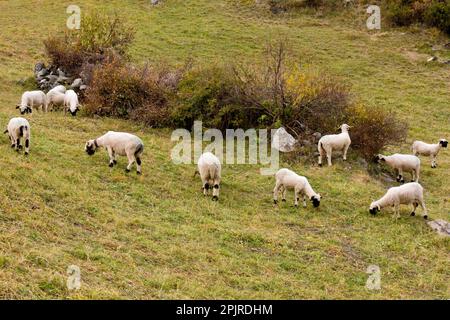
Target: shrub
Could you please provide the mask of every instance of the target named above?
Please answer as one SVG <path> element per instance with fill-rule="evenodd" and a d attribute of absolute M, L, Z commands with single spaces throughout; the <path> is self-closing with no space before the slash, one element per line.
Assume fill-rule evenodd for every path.
<path fill-rule="evenodd" d="M 116 15 L 111 18 L 106 13 L 98 12 L 93 12 L 85 15 L 82 20 L 80 29 L 68 31 L 62 36 L 52 36 L 45 40 L 44 43 L 46 54 L 49 58 L 52 65 L 61 68 L 69 74 L 78 74 L 83 68 L 83 64 L 99 64 L 109 60 L 113 57 L 117 59 L 119 57 L 126 57 L 127 50 L 134 37 L 134 30 L 128 26 L 123 19 Z"/>
<path fill-rule="evenodd" d="M 435 27 L 448 34 L 450 34 L 450 0 L 385 0 L 383 4 L 387 13 L 388 20 L 395 25 L 406 26 L 416 23 L 423 23 L 431 27 Z"/>
<path fill-rule="evenodd" d="M 160 127 L 168 124 L 168 94 L 165 90 L 152 75 L 152 72 L 148 68 L 140 69 L 125 64 L 119 60 L 113 60 L 97 67 L 94 70 L 91 84 L 86 93 L 86 105 L 85 110 L 88 115 L 109 116 L 134 120 L 149 126 Z"/>
<path fill-rule="evenodd" d="M 386 145 L 398 145 L 405 141 L 407 134 L 407 127 L 406 123 L 398 120 L 394 113 L 378 108 L 369 108 L 360 104 L 356 104 L 347 110 L 348 121 L 353 127 L 351 130 L 352 148 L 355 148 L 362 156 L 368 160 L 381 151 Z"/>

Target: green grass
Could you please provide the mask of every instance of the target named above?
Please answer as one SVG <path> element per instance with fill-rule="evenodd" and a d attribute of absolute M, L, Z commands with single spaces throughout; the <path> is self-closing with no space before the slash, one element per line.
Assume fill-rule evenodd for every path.
<path fill-rule="evenodd" d="M 170 160 L 170 131 L 143 128 L 126 121 L 67 117 L 61 113 L 35 114 L 30 119 L 32 127 L 31 155 L 27 158 L 11 150 L 6 135 L 0 138 L 0 298 L 68 298 L 73 299 L 106 298 L 238 298 L 429 299 L 450 299 L 450 241 L 434 234 L 420 217 L 409 218 L 409 209 L 402 207 L 402 218 L 395 222 L 387 210 L 375 217 L 369 216 L 368 207 L 371 201 L 383 195 L 388 185 L 370 176 L 353 160 L 345 164 L 336 159 L 333 168 L 319 168 L 308 163 L 295 165 L 292 169 L 309 177 L 312 184 L 324 197 L 320 208 L 294 209 L 292 193 L 279 209 L 273 209 L 271 198 L 274 177 L 259 176 L 259 166 L 224 166 L 221 199 L 217 204 L 201 195 L 199 178 L 193 179 L 194 166 L 176 166 Z M 137 38 L 130 53 L 136 63 L 164 60 L 171 65 L 181 64 L 190 56 L 200 63 L 213 63 L 218 60 L 256 60 L 268 40 L 282 36 L 290 40 L 295 59 L 339 75 L 353 85 L 353 90 L 364 102 L 395 110 L 411 124 L 407 144 L 389 151 L 409 152 L 409 144 L 416 139 L 433 141 L 449 135 L 450 112 L 449 93 L 450 67 L 425 64 L 420 54 L 428 53 L 428 44 L 449 39 L 439 39 L 432 31 L 382 30 L 381 35 L 364 30 L 364 11 L 361 18 L 331 17 L 320 18 L 302 13 L 274 17 L 261 9 L 240 6 L 233 1 L 217 0 L 166 0 L 163 5 L 153 8 L 145 0 L 100 2 L 92 0 L 80 0 L 76 2 L 83 10 L 96 7 L 120 11 L 137 28 Z M 67 1 L 0 1 L 0 64 L 3 70 L 0 85 L 0 125 L 6 126 L 8 119 L 18 114 L 14 108 L 23 90 L 16 81 L 31 76 L 34 63 L 43 58 L 43 38 L 65 26 Z M 83 152 L 84 142 L 108 130 L 121 130 L 136 133 L 144 140 L 143 177 L 124 173 L 126 159 L 119 159 L 119 166 L 110 170 L 105 151 L 89 157 Z M 423 159 L 422 181 L 431 218 L 449 219 L 450 205 L 450 153 L 446 150 L 439 155 L 439 169 L 431 170 L 428 159 Z M 376 292 L 365 289 L 367 267 L 372 264 L 381 267 L 382 291 Z M 73 264 L 81 267 L 82 287 L 77 293 L 66 290 L 67 267 Z"/>

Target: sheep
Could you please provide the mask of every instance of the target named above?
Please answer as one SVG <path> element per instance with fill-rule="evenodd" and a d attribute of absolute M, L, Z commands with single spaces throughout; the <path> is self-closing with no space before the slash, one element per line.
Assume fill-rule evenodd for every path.
<path fill-rule="evenodd" d="M 32 113 L 32 109 L 35 107 L 39 108 L 40 107 L 47 112 L 48 107 L 46 95 L 43 91 L 27 91 L 22 94 L 21 101 L 21 103 L 16 106 L 16 109 L 19 109 L 22 115 L 26 113 Z"/>
<path fill-rule="evenodd" d="M 85 147 L 85 151 L 88 155 L 92 156 L 99 147 L 105 147 L 109 156 L 109 167 L 113 167 L 117 164 L 116 155 L 127 156 L 128 160 L 128 165 L 126 169 L 127 173 L 131 171 L 131 167 L 135 161 L 137 165 L 137 174 L 142 175 L 141 164 L 141 156 L 144 149 L 144 145 L 141 139 L 133 134 L 121 132 L 108 131 L 107 133 L 102 136 L 92 140 L 87 141 Z"/>
<path fill-rule="evenodd" d="M 11 119 L 8 124 L 7 128 L 4 132 L 4 134 L 8 133 L 11 143 L 11 147 L 16 149 L 18 151 L 23 148 L 19 140 L 23 137 L 25 140 L 25 155 L 29 154 L 30 139 L 31 133 L 30 131 L 31 129 L 29 122 L 24 118 L 20 117 L 16 117 Z"/>
<path fill-rule="evenodd" d="M 431 165 L 432 169 L 437 167 L 436 158 L 441 148 L 447 148 L 448 142 L 448 141 L 444 139 L 440 139 L 438 143 L 434 144 L 428 144 L 424 142 L 420 141 L 414 141 L 412 148 L 413 154 L 416 156 L 421 155 L 426 156 L 430 156 L 431 158 Z"/>
<path fill-rule="evenodd" d="M 286 189 L 294 189 L 295 201 L 295 207 L 298 207 L 299 195 L 303 195 L 303 207 L 306 207 L 306 195 L 312 202 L 314 207 L 319 207 L 321 198 L 320 194 L 317 193 L 313 190 L 306 177 L 300 176 L 294 172 L 288 169 L 284 168 L 278 171 L 275 176 L 276 182 L 275 187 L 273 191 L 273 198 L 275 206 L 278 202 L 278 194 L 281 190 L 282 194 L 282 201 L 285 202 L 286 200 Z"/>
<path fill-rule="evenodd" d="M 52 105 L 59 106 L 64 105 L 65 96 L 66 88 L 62 85 L 58 85 L 52 89 L 46 94 L 47 100 L 47 105 L 50 106 L 54 106 Z"/>
<path fill-rule="evenodd" d="M 401 186 L 395 187 L 390 188 L 383 197 L 376 201 L 372 202 L 369 208 L 369 212 L 375 216 L 382 208 L 394 206 L 394 213 L 393 218 L 400 218 L 399 208 L 400 204 L 413 204 L 413 210 L 410 216 L 415 216 L 415 212 L 416 208 L 420 205 L 423 210 L 423 218 L 427 220 L 428 215 L 423 198 L 423 187 L 419 183 L 415 182 L 411 182 L 405 184 Z"/>
<path fill-rule="evenodd" d="M 416 156 L 412 155 L 398 154 L 394 154 L 390 156 L 385 156 L 380 154 L 376 156 L 375 161 L 379 163 L 384 161 L 388 165 L 396 170 L 398 174 L 396 178 L 397 182 L 404 183 L 403 171 L 411 172 L 412 176 L 412 181 L 417 182 L 419 181 L 420 169 L 420 159 Z"/>
<path fill-rule="evenodd" d="M 350 145 L 351 141 L 348 131 L 351 127 L 347 124 L 343 124 L 340 128 L 342 133 L 331 135 L 326 135 L 321 138 L 318 143 L 318 147 L 319 155 L 318 162 L 319 166 L 322 166 L 322 158 L 326 154 L 328 162 L 328 166 L 332 166 L 332 151 L 343 151 L 343 160 L 346 161 L 347 159 L 347 152 Z"/>
<path fill-rule="evenodd" d="M 76 114 L 79 109 L 79 105 L 78 96 L 74 90 L 67 90 L 65 94 L 64 103 L 64 112 L 66 113 L 68 109 L 72 116 L 76 116 Z"/>
<path fill-rule="evenodd" d="M 221 164 L 219 159 L 215 155 L 210 152 L 206 152 L 201 155 L 198 161 L 198 170 L 202 183 L 202 189 L 205 196 L 208 194 L 208 189 L 213 189 L 213 194 L 212 201 L 218 201 L 219 197 L 219 192 L 221 180 Z"/>

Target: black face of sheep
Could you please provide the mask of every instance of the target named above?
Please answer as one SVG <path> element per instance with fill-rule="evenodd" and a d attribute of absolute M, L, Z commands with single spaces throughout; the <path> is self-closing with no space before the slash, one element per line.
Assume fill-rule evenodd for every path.
<path fill-rule="evenodd" d="M 71 115 L 73 116 L 77 116 L 76 115 L 78 111 L 78 109 L 74 109 L 76 110 L 74 111 L 73 112 L 69 110 Z"/>
<path fill-rule="evenodd" d="M 385 161 L 385 159 L 380 155 L 376 155 L 373 160 L 374 162 L 379 164 L 380 163 Z"/>
<path fill-rule="evenodd" d="M 29 113 L 31 114 L 32 113 L 32 109 L 28 106 L 24 107 L 18 106 L 16 106 L 16 109 L 19 109 L 21 114 L 23 115 Z"/>
<path fill-rule="evenodd" d="M 379 209 L 378 207 L 373 207 L 375 208 L 370 208 L 369 213 L 370 211 L 370 214 L 374 216 L 378 213 Z"/>
<path fill-rule="evenodd" d="M 86 153 L 91 156 L 95 154 L 96 148 L 94 144 L 95 143 L 87 142 L 85 148 Z"/>
<path fill-rule="evenodd" d="M 320 198 L 316 197 L 318 196 L 314 196 L 310 199 L 312 202 L 314 207 L 317 207 L 315 208 L 319 207 L 320 203 Z"/>
<path fill-rule="evenodd" d="M 448 141 L 444 140 L 441 140 L 440 143 L 442 147 L 447 148 L 448 144 Z"/>

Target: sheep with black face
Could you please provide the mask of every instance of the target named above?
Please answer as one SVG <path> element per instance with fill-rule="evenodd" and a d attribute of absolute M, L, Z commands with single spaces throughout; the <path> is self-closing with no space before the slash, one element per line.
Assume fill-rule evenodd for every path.
<path fill-rule="evenodd" d="M 11 119 L 8 124 L 7 129 L 3 132 L 6 134 L 7 132 L 11 142 L 11 147 L 16 149 L 17 152 L 23 148 L 20 141 L 22 137 L 25 141 L 25 155 L 29 155 L 30 140 L 31 132 L 31 128 L 29 122 L 24 118 L 20 117 L 16 117 Z"/>
<path fill-rule="evenodd" d="M 417 156 L 411 155 L 399 154 L 395 154 L 388 156 L 378 154 L 375 158 L 376 163 L 385 163 L 397 171 L 397 182 L 404 183 L 404 179 L 403 172 L 406 171 L 411 173 L 412 177 L 412 181 L 418 182 L 420 173 L 420 160 Z"/>
<path fill-rule="evenodd" d="M 378 200 L 371 203 L 369 211 L 372 215 L 376 215 L 380 210 L 386 207 L 394 207 L 394 218 L 400 217 L 399 208 L 401 204 L 413 204 L 413 210 L 410 215 L 414 217 L 416 208 L 420 205 L 423 210 L 423 215 L 424 219 L 427 219 L 428 215 L 427 211 L 423 197 L 423 188 L 420 184 L 415 182 L 410 182 L 412 183 L 407 183 L 401 186 L 395 187 L 390 188 L 384 196 Z"/>
<path fill-rule="evenodd" d="M 79 103 L 78 96 L 74 90 L 68 90 L 65 92 L 64 103 L 64 110 L 65 114 L 68 110 L 72 116 L 76 116 L 76 114 L 79 110 Z"/>
<path fill-rule="evenodd" d="M 216 202 L 219 198 L 219 192 L 221 180 L 221 164 L 219 159 L 215 155 L 210 152 L 204 152 L 200 157 L 198 161 L 198 171 L 200 175 L 202 182 L 202 186 L 203 192 L 205 196 L 209 193 L 209 189 L 213 189 L 213 195 L 212 200 Z"/>
<path fill-rule="evenodd" d="M 94 155 L 96 151 L 99 147 L 103 147 L 107 150 L 109 157 L 109 166 L 112 167 L 117 164 L 116 155 L 127 156 L 128 160 L 128 165 L 125 172 L 130 172 L 132 166 L 136 161 L 137 169 L 137 174 L 142 174 L 141 165 L 141 157 L 144 149 L 144 145 L 142 141 L 139 137 L 128 133 L 109 131 L 103 136 L 87 141 L 85 147 L 85 152 L 89 155 Z"/>
<path fill-rule="evenodd" d="M 292 171 L 288 169 L 284 168 L 279 170 L 275 175 L 276 183 L 273 192 L 274 205 L 278 203 L 278 193 L 281 192 L 282 194 L 282 201 L 286 201 L 286 193 L 287 189 L 294 189 L 295 202 L 295 206 L 298 207 L 299 196 L 303 194 L 303 206 L 306 207 L 306 196 L 311 201 L 314 207 L 319 207 L 321 198 L 320 194 L 316 193 L 312 188 L 307 178 L 299 175 Z"/>
<path fill-rule="evenodd" d="M 413 154 L 416 156 L 421 155 L 426 156 L 430 156 L 431 158 L 431 167 L 436 169 L 437 165 L 436 158 L 441 148 L 447 148 L 449 142 L 445 139 L 440 139 L 438 143 L 434 144 L 430 144 L 420 141 L 414 141 L 412 148 Z"/>
<path fill-rule="evenodd" d="M 318 143 L 318 149 L 319 153 L 318 162 L 319 166 L 322 166 L 322 159 L 326 154 L 328 166 L 332 166 L 332 155 L 333 151 L 343 151 L 343 160 L 346 161 L 347 159 L 347 152 L 351 144 L 351 141 L 349 133 L 350 126 L 346 124 L 342 124 L 340 128 L 342 133 L 331 135 L 326 135 L 321 138 Z"/>
<path fill-rule="evenodd" d="M 22 94 L 21 101 L 16 107 L 16 109 L 20 109 L 19 110 L 22 115 L 28 113 L 32 113 L 32 109 L 36 107 L 39 111 L 39 107 L 47 112 L 48 107 L 46 94 L 42 91 L 27 91 Z"/>

